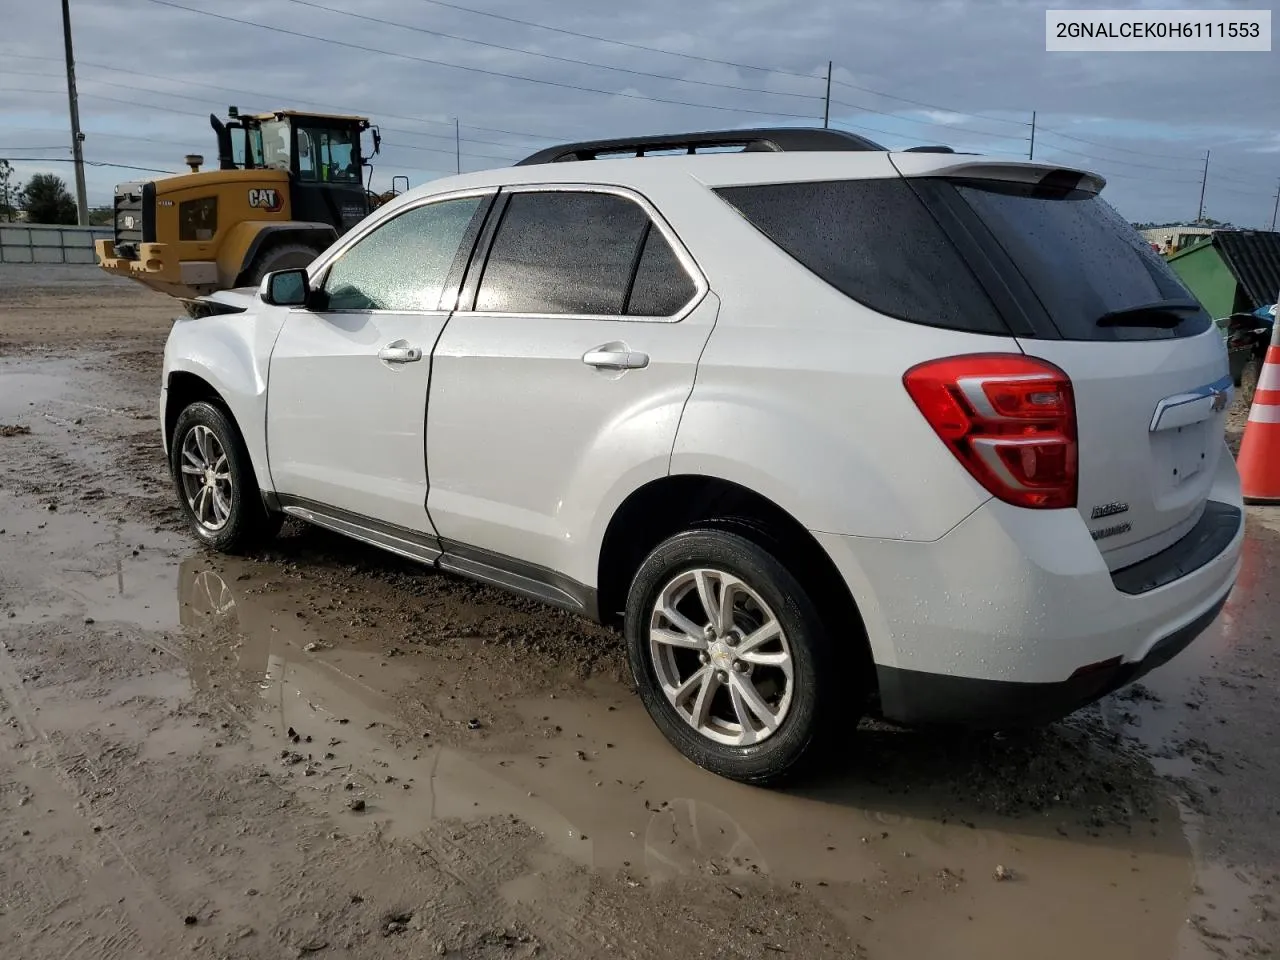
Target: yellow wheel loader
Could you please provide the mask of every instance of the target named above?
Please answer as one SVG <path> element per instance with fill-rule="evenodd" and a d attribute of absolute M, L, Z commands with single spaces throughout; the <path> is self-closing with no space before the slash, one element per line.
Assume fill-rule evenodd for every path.
<path fill-rule="evenodd" d="M 108 272 L 136 280 L 160 292 L 187 299 L 218 290 L 257 284 L 266 272 L 304 265 L 396 191 L 376 195 L 366 187 L 366 172 L 372 170 L 362 151 L 361 134 L 370 130 L 374 155 L 380 150 L 380 135 L 367 118 L 286 111 L 242 116 L 232 106 L 225 121 L 209 116 L 218 142 L 218 170 L 199 171 L 204 158 L 193 154 L 185 159 L 192 172 L 154 180 L 119 184 L 114 195 L 114 238 L 95 242 L 99 266 Z"/>

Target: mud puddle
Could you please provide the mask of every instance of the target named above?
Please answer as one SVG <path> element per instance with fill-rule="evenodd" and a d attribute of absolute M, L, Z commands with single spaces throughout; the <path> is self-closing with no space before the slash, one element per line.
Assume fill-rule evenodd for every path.
<path fill-rule="evenodd" d="M 509 817 L 535 831 L 539 843 L 527 866 L 495 891 L 511 907 L 549 916 L 564 913 L 564 871 L 586 871 L 639 898 L 667 888 L 682 898 L 749 898 L 763 889 L 805 898 L 874 956 L 987 957 L 1015 942 L 1042 957 L 1113 956 L 1165 958 L 1187 950 L 1186 918 L 1194 896 L 1192 866 L 1176 809 L 1144 760 L 1091 717 L 1018 738 L 925 736 L 872 726 L 851 739 L 848 760 L 788 791 L 757 790 L 718 779 L 681 760 L 659 735 L 627 686 L 607 670 L 580 675 L 569 660 L 501 643 L 489 594 L 442 609 L 424 603 L 420 617 L 446 621 L 429 644 L 409 648 L 379 627 L 386 610 L 420 602 L 400 588 L 374 582 L 348 592 L 293 565 L 195 554 L 184 537 L 154 528 L 41 509 L 0 491 L 1 627 L 73 631 L 109 648 L 114 635 L 142 629 L 142 667 L 122 676 L 100 667 L 81 701 L 59 703 L 55 728 L 85 726 L 137 738 L 151 760 L 203 746 L 227 771 L 248 765 L 270 771 L 316 813 L 393 842 L 411 843 L 445 824 L 455 845 L 468 843 L 468 825 Z M 131 727 L 129 705 L 140 699 L 167 705 L 171 721 Z M 36 687 L 52 678 L 28 659 L 22 681 Z"/>
<path fill-rule="evenodd" d="M 1280 511 L 1263 509 L 1249 514 L 1240 575 L 1221 615 L 1209 629 L 1171 663 L 1102 703 L 1102 716 L 1108 727 L 1143 745 L 1154 769 L 1179 788 L 1173 792 L 1196 864 L 1188 934 L 1219 956 L 1268 956 L 1274 948 L 1275 897 L 1280 885 L 1280 813 L 1267 786 L 1280 755 L 1270 731 L 1280 677 L 1277 672 L 1276 639 L 1280 639 L 1279 592 L 1273 587 L 1275 571 L 1280 569 Z M 1257 831 L 1240 828 L 1242 821 L 1258 824 Z"/>

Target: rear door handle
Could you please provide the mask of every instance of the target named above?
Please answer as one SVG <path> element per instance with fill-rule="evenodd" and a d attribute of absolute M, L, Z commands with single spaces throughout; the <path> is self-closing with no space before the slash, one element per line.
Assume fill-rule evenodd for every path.
<path fill-rule="evenodd" d="M 396 341 L 381 348 L 378 353 L 378 359 L 390 363 L 409 363 L 421 360 L 423 355 L 421 348 L 407 345 L 404 341 Z"/>
<path fill-rule="evenodd" d="M 585 364 L 601 369 L 622 370 L 641 369 L 647 367 L 650 357 L 644 353 L 615 348 L 612 344 L 589 351 L 583 355 L 582 359 Z"/>

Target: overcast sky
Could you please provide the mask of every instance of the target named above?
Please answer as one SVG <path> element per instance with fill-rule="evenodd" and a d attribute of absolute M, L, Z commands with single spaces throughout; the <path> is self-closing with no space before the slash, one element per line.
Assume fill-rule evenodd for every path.
<path fill-rule="evenodd" d="M 1044 10 L 1050 7 L 1123 7 L 1121 0 L 1088 4 L 1017 0 L 645 0 L 450 0 L 71 0 L 86 160 L 178 171 L 187 152 L 217 157 L 206 115 L 234 103 L 243 110 L 335 107 L 368 115 L 382 127 L 384 146 L 376 165 L 378 185 L 401 173 L 415 185 L 454 170 L 453 116 L 460 117 L 464 170 L 501 166 L 556 140 L 760 125 L 821 124 L 827 61 L 835 61 L 831 122 L 893 147 L 930 143 L 1025 158 L 1032 110 L 1037 111 L 1035 159 L 1090 168 L 1108 177 L 1107 197 L 1131 220 L 1188 220 L 1196 215 L 1205 150 L 1211 150 L 1205 215 L 1249 227 L 1269 226 L 1280 173 L 1280 53 L 1045 53 Z M 58 0 L 4 0 L 0 28 L 0 155 L 14 162 L 19 179 L 49 169 L 72 181 L 70 164 L 19 159 L 70 156 L 60 12 Z M 109 203 L 113 183 L 151 174 L 100 165 L 87 171 L 90 203 Z M 1158 1 L 1128 7 L 1267 8 L 1268 2 Z M 506 20 L 503 16 L 615 42 L 611 43 Z"/>

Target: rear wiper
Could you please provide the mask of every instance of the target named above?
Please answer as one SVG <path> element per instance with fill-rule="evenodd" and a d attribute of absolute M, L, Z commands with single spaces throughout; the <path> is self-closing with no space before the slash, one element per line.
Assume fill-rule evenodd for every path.
<path fill-rule="evenodd" d="M 1134 306 L 1108 312 L 1095 321 L 1098 327 L 1145 327 L 1169 329 L 1175 327 L 1188 316 L 1201 312 L 1203 308 L 1199 302 L 1192 300 L 1169 300 Z"/>

